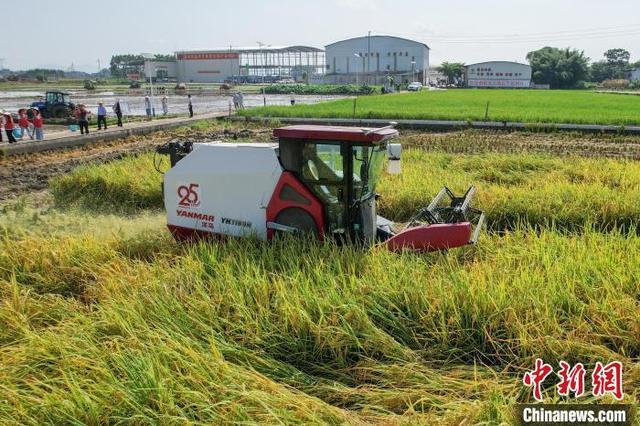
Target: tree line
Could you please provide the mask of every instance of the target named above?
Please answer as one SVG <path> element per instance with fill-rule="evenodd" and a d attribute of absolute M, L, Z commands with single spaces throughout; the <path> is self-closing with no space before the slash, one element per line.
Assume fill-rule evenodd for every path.
<path fill-rule="evenodd" d="M 112 56 L 110 63 L 110 68 L 111 76 L 121 78 L 126 78 L 128 74 L 137 73 L 144 73 L 145 58 L 139 54 L 121 54 Z M 162 61 L 175 61 L 175 56 L 171 54 L 155 54 L 155 60 Z"/>
<path fill-rule="evenodd" d="M 593 62 L 580 51 L 576 49 L 566 48 L 545 47 L 538 50 L 529 52 L 526 57 L 532 68 L 532 81 L 537 84 L 547 84 L 554 89 L 583 88 L 587 82 L 598 83 L 608 80 L 625 79 L 628 72 L 633 69 L 640 68 L 640 60 L 634 63 L 630 61 L 631 57 L 630 52 L 621 48 L 609 49 L 603 54 L 604 59 Z M 443 62 L 437 70 L 445 75 L 450 82 L 461 81 L 465 72 L 465 64 L 457 62 Z"/>

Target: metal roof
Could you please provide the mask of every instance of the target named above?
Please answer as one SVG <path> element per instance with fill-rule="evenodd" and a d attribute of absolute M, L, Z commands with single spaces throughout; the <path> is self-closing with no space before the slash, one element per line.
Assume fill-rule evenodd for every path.
<path fill-rule="evenodd" d="M 302 125 L 294 125 L 275 129 L 273 133 L 274 137 L 294 139 L 337 141 L 338 142 L 343 141 L 367 143 L 372 143 L 377 142 L 394 137 L 398 135 L 398 131 L 392 128 L 385 128 L 377 129 L 356 127 L 336 126 Z"/>
<path fill-rule="evenodd" d="M 387 35 L 373 35 L 369 36 L 363 36 L 355 37 L 338 41 L 324 46 L 325 48 L 341 43 L 350 41 L 354 40 L 372 38 L 392 38 L 410 42 L 412 43 L 419 44 L 424 46 L 428 49 L 431 49 L 427 44 L 414 40 L 402 37 Z"/>
<path fill-rule="evenodd" d="M 502 63 L 520 65 L 531 67 L 529 66 L 531 65 L 513 61 L 508 61 L 496 60 L 494 61 L 486 61 L 470 64 L 464 66 L 467 67 L 487 64 L 494 63 Z"/>
<path fill-rule="evenodd" d="M 190 50 L 176 51 L 175 54 L 194 53 L 248 53 L 281 52 L 324 52 L 324 49 L 311 46 L 297 45 L 292 46 L 263 46 L 262 48 L 258 47 L 236 47 L 232 46 L 225 48 L 204 49 L 196 50 Z"/>

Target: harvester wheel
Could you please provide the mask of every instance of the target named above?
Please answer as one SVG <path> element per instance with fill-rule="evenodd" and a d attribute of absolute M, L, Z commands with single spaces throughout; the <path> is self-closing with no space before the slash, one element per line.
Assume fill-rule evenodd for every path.
<path fill-rule="evenodd" d="M 291 207 L 285 209 L 278 213 L 275 222 L 279 224 L 292 227 L 297 229 L 304 234 L 310 233 L 317 237 L 319 231 L 315 221 L 311 215 L 306 211 L 300 208 Z"/>

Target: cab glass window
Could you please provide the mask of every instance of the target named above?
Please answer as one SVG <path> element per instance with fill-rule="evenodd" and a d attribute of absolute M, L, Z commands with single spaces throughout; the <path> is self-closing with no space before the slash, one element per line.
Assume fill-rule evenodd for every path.
<path fill-rule="evenodd" d="M 331 144 L 322 144 L 306 143 L 303 149 L 303 155 L 302 174 L 304 179 L 311 182 L 336 183 L 342 182 L 343 176 L 343 159 L 341 154 L 339 145 Z"/>
<path fill-rule="evenodd" d="M 334 232 L 344 228 L 344 223 L 343 162 L 339 144 L 325 144 L 305 143 L 302 152 L 302 163 L 301 172 L 303 180 L 308 184 L 312 191 L 324 204 L 326 215 L 328 232 Z"/>
<path fill-rule="evenodd" d="M 382 144 L 377 146 L 356 146 L 352 148 L 353 161 L 354 195 L 354 199 L 364 199 L 374 194 L 376 186 L 382 173 L 384 161 L 386 153 L 386 145 Z"/>

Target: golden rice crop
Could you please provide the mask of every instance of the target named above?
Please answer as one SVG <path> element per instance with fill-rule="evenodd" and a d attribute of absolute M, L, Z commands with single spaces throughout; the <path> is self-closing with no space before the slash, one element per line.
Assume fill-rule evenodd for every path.
<path fill-rule="evenodd" d="M 531 401 L 530 391 L 522 386 L 522 375 L 538 356 L 550 364 L 583 362 L 590 371 L 595 362 L 622 361 L 624 368 L 625 403 L 636 404 L 640 395 L 640 237 L 638 231 L 640 166 L 630 161 L 480 152 L 465 154 L 414 149 L 403 151 L 403 175 L 385 175 L 379 188 L 381 213 L 400 221 L 425 204 L 445 183 L 459 193 L 472 184 L 478 186 L 477 205 L 486 211 L 492 232 L 482 235 L 478 245 L 438 254 L 391 253 L 380 247 L 366 249 L 285 237 L 268 244 L 250 239 L 182 244 L 173 241 L 164 225 L 159 176 L 152 167 L 152 155 L 142 155 L 102 165 L 81 167 L 51 183 L 56 206 L 33 209 L 24 201 L 0 211 L 0 423 L 5 424 L 431 424 L 513 424 L 515 403 Z M 545 388 L 546 403 L 574 401 L 559 397 L 552 383 Z M 588 395 L 577 402 L 595 402 Z"/>
<path fill-rule="evenodd" d="M 538 356 L 553 364 L 560 359 L 591 364 L 598 360 L 621 360 L 624 364 L 627 401 L 633 401 L 640 384 L 640 311 L 638 307 L 640 240 L 635 234 L 593 232 L 564 236 L 552 231 L 532 232 L 523 231 L 485 238 L 478 247 L 434 255 L 394 254 L 381 249 L 362 250 L 287 238 L 270 244 L 246 240 L 180 246 L 159 228 L 157 233 L 136 235 L 147 252 L 128 251 L 128 240 L 119 238 L 23 236 L 8 234 L 0 241 L 0 369 L 0 418 L 6 423 L 202 422 L 301 423 L 442 423 L 511 421 L 511 405 L 530 398 L 519 383 L 521 372 Z"/>
<path fill-rule="evenodd" d="M 617 227 L 628 228 L 638 223 L 640 216 L 640 164 L 629 160 L 597 159 L 573 157 L 567 159 L 541 155 L 524 155 L 489 153 L 464 155 L 408 149 L 403 154 L 402 175 L 384 175 L 378 188 L 381 195 L 379 212 L 393 220 L 406 220 L 416 211 L 427 204 L 443 185 L 461 193 L 474 184 L 478 190 L 475 205 L 487 213 L 489 230 L 513 229 L 519 224 L 537 227 L 553 227 L 569 230 L 578 230 L 586 225 L 607 231 Z M 148 154 L 102 165 L 81 167 L 69 174 L 52 180 L 52 191 L 59 206 L 73 205 L 100 211 L 128 212 L 162 208 L 161 175 L 152 167 L 153 156 Z"/>

